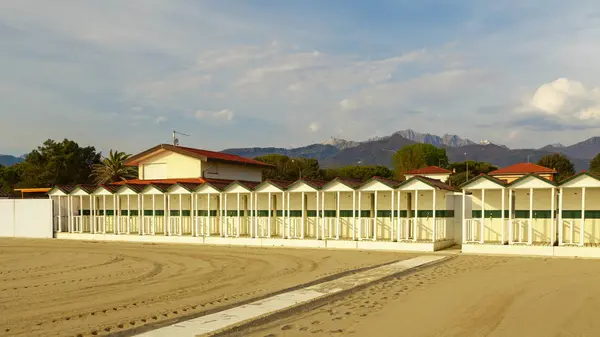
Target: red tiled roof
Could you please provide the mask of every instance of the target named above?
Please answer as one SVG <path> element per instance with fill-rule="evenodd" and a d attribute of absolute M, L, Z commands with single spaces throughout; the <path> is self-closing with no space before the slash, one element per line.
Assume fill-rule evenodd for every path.
<path fill-rule="evenodd" d="M 503 168 L 489 172 L 488 175 L 494 175 L 517 174 L 526 174 L 537 173 L 535 174 L 544 173 L 557 173 L 557 171 L 555 170 L 531 163 L 520 163 Z"/>
<path fill-rule="evenodd" d="M 423 168 L 412 170 L 405 173 L 406 174 L 414 175 L 433 174 L 450 174 L 453 172 L 437 166 L 429 166 Z"/>
<path fill-rule="evenodd" d="M 236 155 L 219 152 L 205 150 L 193 148 L 183 147 L 178 147 L 183 149 L 200 155 L 206 157 L 210 160 L 211 159 L 227 161 L 233 162 L 237 162 L 261 166 L 272 167 L 272 165 L 261 162 L 256 160 L 243 157 Z"/>
<path fill-rule="evenodd" d="M 205 159 L 209 161 L 218 161 L 229 162 L 262 167 L 267 168 L 272 168 L 273 165 L 265 163 L 252 159 L 230 154 L 194 148 L 170 145 L 168 144 L 161 144 L 152 148 L 135 155 L 128 159 L 125 163 L 125 165 L 132 166 L 136 166 L 140 160 L 158 150 L 167 150 L 193 157 Z"/>

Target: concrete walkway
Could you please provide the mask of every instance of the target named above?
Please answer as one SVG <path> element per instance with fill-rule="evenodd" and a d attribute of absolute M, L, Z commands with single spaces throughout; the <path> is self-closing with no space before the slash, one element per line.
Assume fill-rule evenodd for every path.
<path fill-rule="evenodd" d="M 435 263 L 448 257 L 428 255 L 400 261 L 390 264 L 300 289 L 277 295 L 216 313 L 182 322 L 138 335 L 144 337 L 190 337 L 216 333 L 240 326 L 246 323 L 305 304 L 383 279 L 390 276 Z"/>

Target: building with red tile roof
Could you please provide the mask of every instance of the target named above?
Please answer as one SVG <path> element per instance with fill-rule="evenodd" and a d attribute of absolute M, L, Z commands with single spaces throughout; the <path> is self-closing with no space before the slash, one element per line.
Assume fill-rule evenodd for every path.
<path fill-rule="evenodd" d="M 537 175 L 543 178 L 551 181 L 555 181 L 557 170 L 549 168 L 532 163 L 519 163 L 513 165 L 489 172 L 488 175 L 501 180 L 506 183 L 510 183 L 526 175 L 533 174 Z"/>
<path fill-rule="evenodd" d="M 165 144 L 161 144 L 130 157 L 124 164 L 138 167 L 138 179 L 116 183 L 120 184 L 140 184 L 161 183 L 171 184 L 178 183 L 204 183 L 206 178 L 228 181 L 239 181 L 262 182 L 262 171 L 273 167 L 272 165 L 255 160 L 235 155 L 201 149 Z"/>
<path fill-rule="evenodd" d="M 415 176 L 420 176 L 437 180 L 443 181 L 447 181 L 447 180 L 453 172 L 443 168 L 436 166 L 429 166 L 427 167 L 421 168 L 409 171 L 405 173 L 405 179 L 409 179 Z"/>

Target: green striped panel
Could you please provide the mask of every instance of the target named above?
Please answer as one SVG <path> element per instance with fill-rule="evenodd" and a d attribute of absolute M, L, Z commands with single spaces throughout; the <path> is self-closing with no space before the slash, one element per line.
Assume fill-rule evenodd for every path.
<path fill-rule="evenodd" d="M 562 218 L 565 219 L 581 219 L 581 214 L 582 214 L 581 210 L 563 210 L 562 213 Z M 584 214 L 585 218 L 588 219 L 600 219 L 600 210 L 586 210 Z"/>
<path fill-rule="evenodd" d="M 502 218 L 502 211 L 500 210 L 487 210 L 486 209 L 484 218 Z M 481 210 L 473 210 L 472 213 L 472 217 L 478 219 L 476 218 L 481 218 Z M 505 209 L 504 213 L 504 217 L 507 218 L 509 217 L 509 211 Z"/>
<path fill-rule="evenodd" d="M 515 218 L 518 219 L 526 219 L 530 218 L 530 211 L 528 210 L 515 210 Z"/>
<path fill-rule="evenodd" d="M 598 210 L 586 210 L 584 215 L 586 219 L 600 219 L 600 211 Z"/>

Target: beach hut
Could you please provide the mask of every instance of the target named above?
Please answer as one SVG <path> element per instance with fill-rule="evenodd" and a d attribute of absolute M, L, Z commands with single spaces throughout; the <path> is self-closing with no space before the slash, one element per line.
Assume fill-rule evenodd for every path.
<path fill-rule="evenodd" d="M 484 244 L 482 243 L 503 244 L 507 242 L 509 217 L 510 209 L 508 195 L 505 181 L 483 174 L 472 179 L 461 185 L 463 201 L 461 211 L 463 220 L 462 241 L 464 244 L 475 243 Z M 470 194 L 471 198 L 470 209 L 467 200 L 467 194 Z"/>
<path fill-rule="evenodd" d="M 358 188 L 357 212 L 355 214 L 358 224 L 356 232 L 352 230 L 352 239 L 356 236 L 359 241 L 364 239 L 398 241 L 401 238 L 398 224 L 400 220 L 399 204 L 401 191 L 397 191 L 396 188 L 401 185 L 400 181 L 393 180 L 375 176 L 368 180 Z"/>
<path fill-rule="evenodd" d="M 320 236 L 323 239 L 353 239 L 352 233 L 356 230 L 356 223 L 357 195 L 356 190 L 364 183 L 360 180 L 336 178 L 321 187 L 321 204 L 321 218 L 319 231 L 321 231 Z"/>
<path fill-rule="evenodd" d="M 255 182 L 235 181 L 224 188 L 221 193 L 221 205 L 223 205 L 221 221 L 221 227 L 223 230 L 222 237 L 228 237 L 230 236 L 235 237 L 246 236 L 250 235 L 251 219 L 248 211 L 250 208 L 250 199 L 254 188 L 259 184 Z"/>
<path fill-rule="evenodd" d="M 288 224 L 286 228 L 287 232 L 286 238 L 312 238 L 319 239 L 322 232 L 318 229 L 321 228 L 320 222 L 322 213 L 320 199 L 320 190 L 327 182 L 322 180 L 302 179 L 289 184 L 286 188 L 287 194 L 286 202 L 287 201 L 286 223 Z"/>
<path fill-rule="evenodd" d="M 454 232 L 453 228 L 454 224 L 454 211 L 455 197 L 459 190 L 438 180 L 421 176 L 414 176 L 401 184 L 396 188 L 402 192 L 400 200 L 400 212 L 404 219 L 400 234 L 400 238 L 404 241 L 420 242 L 432 242 L 451 241 Z"/>
<path fill-rule="evenodd" d="M 55 232 L 68 232 L 69 216 L 69 206 L 68 208 L 69 200 L 69 194 L 75 187 L 75 185 L 61 185 L 63 186 L 55 185 L 48 193 L 49 198 L 53 201 L 53 228 Z"/>
<path fill-rule="evenodd" d="M 596 247 L 600 245 L 600 207 L 597 206 L 600 199 L 600 178 L 587 172 L 581 172 L 571 177 L 560 183 L 559 188 L 559 207 L 560 211 L 558 223 L 558 241 L 560 246 L 591 246 Z"/>

